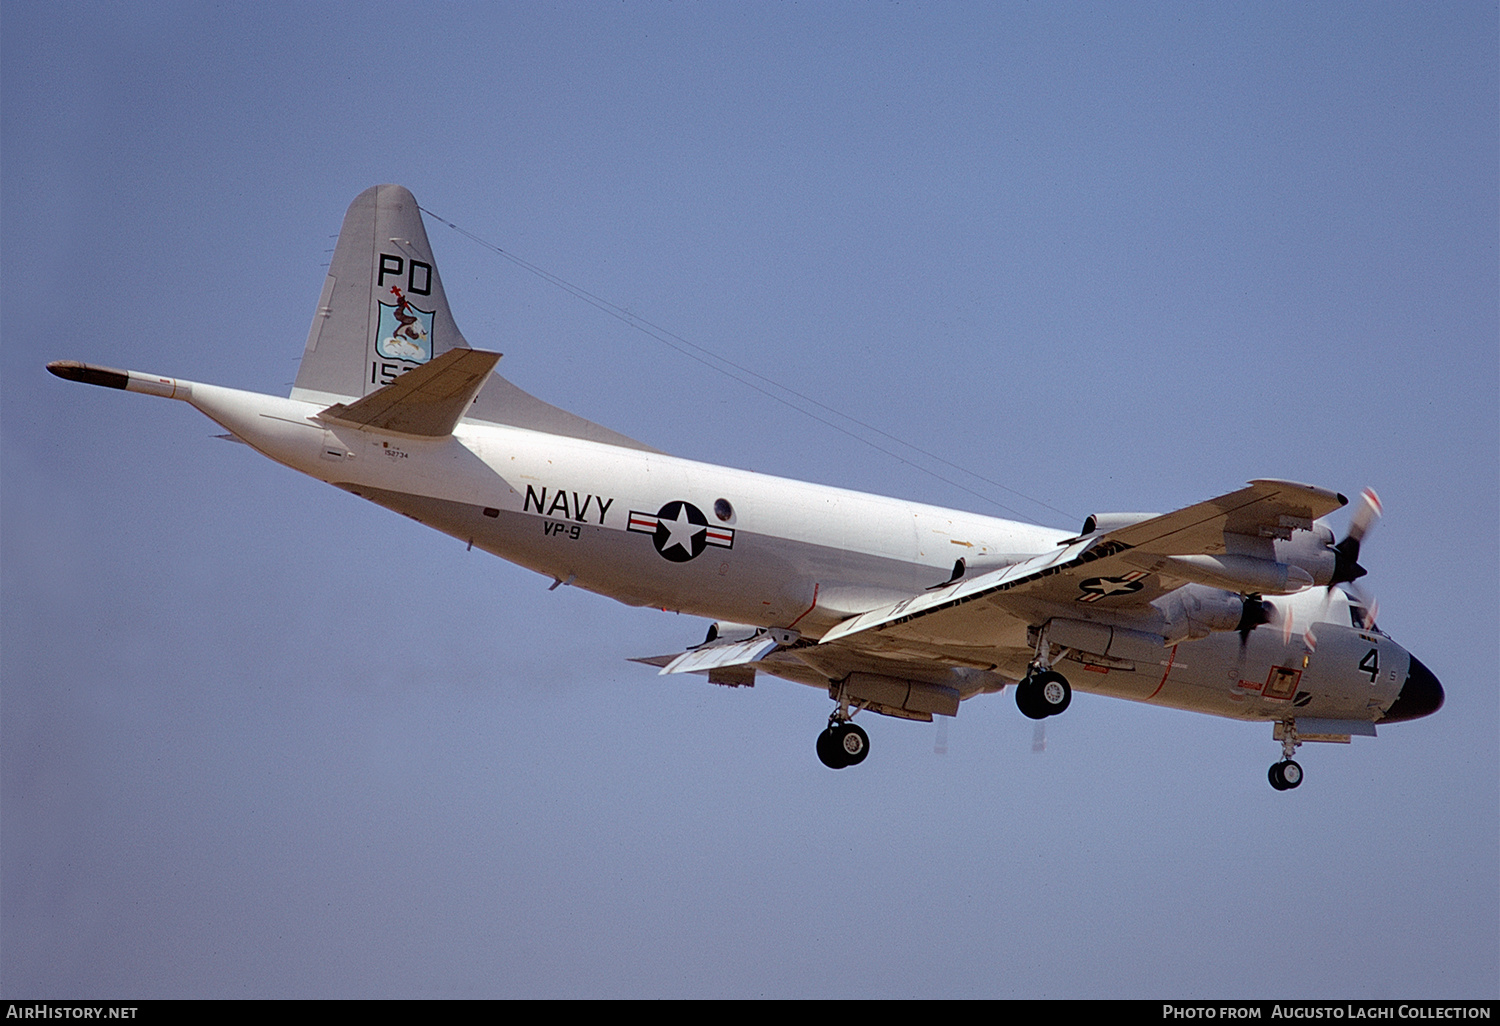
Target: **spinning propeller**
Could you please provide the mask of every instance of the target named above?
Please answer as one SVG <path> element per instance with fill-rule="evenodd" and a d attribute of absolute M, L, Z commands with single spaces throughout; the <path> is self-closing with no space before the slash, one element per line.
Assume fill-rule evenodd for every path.
<path fill-rule="evenodd" d="M 1335 569 L 1328 586 L 1352 582 L 1366 575 L 1367 571 L 1357 562 L 1362 540 L 1381 514 L 1382 508 L 1377 495 L 1372 489 L 1367 488 L 1362 492 L 1360 504 L 1352 515 L 1346 537 L 1332 548 L 1335 554 Z"/>
<path fill-rule="evenodd" d="M 1374 628 L 1378 603 L 1352 582 L 1368 573 L 1357 561 L 1362 540 L 1382 514 L 1382 506 L 1377 494 L 1368 487 L 1362 491 L 1360 503 L 1351 517 L 1346 537 L 1333 547 L 1335 555 L 1335 570 L 1325 593 L 1324 610 L 1325 614 L 1329 597 L 1334 586 L 1346 585 L 1345 591 L 1358 609 L 1363 627 Z"/>
<path fill-rule="evenodd" d="M 1332 547 L 1335 564 L 1326 588 L 1322 610 L 1311 622 L 1315 623 L 1325 617 L 1334 586 L 1342 586 L 1351 599 L 1361 627 L 1373 629 L 1378 606 L 1374 598 L 1352 583 L 1368 573 L 1358 562 L 1361 543 L 1382 513 L 1381 501 L 1372 489 L 1367 488 L 1362 492 L 1359 504 L 1352 513 L 1346 537 Z M 1278 618 L 1276 608 L 1259 594 L 1249 594 L 1244 597 L 1241 619 L 1235 629 L 1239 632 L 1242 654 L 1251 632 L 1259 626 L 1271 623 Z M 1289 607 L 1279 617 L 1283 635 L 1283 644 L 1290 644 L 1293 631 L 1293 617 Z M 1304 632 L 1304 640 L 1309 650 L 1316 649 L 1316 637 L 1310 623 Z"/>
<path fill-rule="evenodd" d="M 1361 500 L 1351 517 L 1346 537 L 1332 547 L 1335 557 L 1334 571 L 1326 587 L 1322 609 L 1304 631 L 1304 641 L 1309 651 L 1315 650 L 1317 641 L 1312 624 L 1325 618 L 1334 586 L 1345 585 L 1345 593 L 1351 598 L 1360 618 L 1360 625 L 1368 629 L 1373 628 L 1378 607 L 1373 597 L 1353 585 L 1354 581 L 1366 575 L 1368 571 L 1358 563 L 1361 542 L 1382 513 L 1382 507 L 1377 494 L 1369 487 L 1361 493 Z M 1283 619 L 1283 644 L 1289 644 L 1292 632 L 1292 616 L 1289 609 Z M 1242 631 L 1242 645 L 1247 633 Z"/>
<path fill-rule="evenodd" d="M 1242 656 L 1250 634 L 1257 627 L 1270 622 L 1275 608 L 1259 594 L 1249 594 L 1244 597 L 1241 618 L 1236 628 L 1240 636 L 1240 646 Z"/>

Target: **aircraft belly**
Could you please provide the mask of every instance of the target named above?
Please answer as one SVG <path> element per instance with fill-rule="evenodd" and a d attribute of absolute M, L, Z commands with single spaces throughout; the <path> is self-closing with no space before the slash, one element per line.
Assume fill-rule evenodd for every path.
<path fill-rule="evenodd" d="M 1286 639 L 1274 628 L 1256 629 L 1242 646 L 1237 632 L 1225 632 L 1163 650 L 1163 658 L 1156 664 L 1136 663 L 1134 670 L 1089 665 L 1086 657 L 1065 660 L 1061 665 L 1075 690 L 1240 720 L 1277 721 L 1297 716 L 1347 720 L 1374 721 L 1394 698 L 1407 671 L 1405 652 L 1385 637 L 1332 624 L 1317 624 L 1317 642 L 1310 650 L 1302 633 Z M 1367 654 L 1375 648 L 1381 661 L 1375 682 L 1357 668 L 1362 662 L 1373 671 L 1375 663 Z"/>
<path fill-rule="evenodd" d="M 1184 643 L 1165 653 L 1160 664 L 1137 663 L 1134 670 L 1100 666 L 1066 660 L 1061 666 L 1075 690 L 1154 705 L 1241 720 L 1280 719 L 1282 714 L 1279 709 L 1268 709 L 1258 696 L 1245 693 L 1230 684 L 1223 675 L 1214 673 L 1215 660 L 1210 652 L 1199 650 L 1200 643 Z"/>
<path fill-rule="evenodd" d="M 800 629 L 837 616 L 815 607 L 814 596 L 820 594 L 819 573 L 835 571 L 875 582 L 890 580 L 890 592 L 908 587 L 914 568 L 898 561 L 825 550 L 820 547 L 737 531 L 733 550 L 718 551 L 708 546 L 694 559 L 675 563 L 661 557 L 651 535 L 595 524 L 391 490 L 360 483 L 338 482 L 338 486 L 507 560 L 558 580 L 612 597 L 630 605 L 646 605 L 737 622 L 789 625 L 801 618 Z"/>

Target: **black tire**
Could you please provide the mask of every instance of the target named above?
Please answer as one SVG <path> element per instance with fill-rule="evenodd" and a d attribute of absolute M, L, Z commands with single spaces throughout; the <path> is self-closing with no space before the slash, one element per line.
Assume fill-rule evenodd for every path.
<path fill-rule="evenodd" d="M 844 760 L 844 766 L 853 766 L 863 762 L 869 752 L 869 740 L 865 730 L 852 723 L 844 723 L 835 729 L 835 742 L 838 752 Z"/>
<path fill-rule="evenodd" d="M 1047 710 L 1043 707 L 1033 678 L 1029 676 L 1020 681 L 1016 686 L 1016 703 L 1019 710 L 1027 717 L 1034 720 L 1044 719 L 1048 714 Z"/>
<path fill-rule="evenodd" d="M 838 745 L 835 739 L 835 727 L 831 725 L 818 735 L 816 746 L 817 753 L 821 762 L 830 769 L 844 769 L 848 764 L 843 755 L 842 749 Z"/>
<path fill-rule="evenodd" d="M 1279 791 L 1295 789 L 1303 782 L 1303 771 L 1299 764 L 1291 760 L 1284 760 L 1271 766 L 1268 777 L 1272 786 Z"/>
<path fill-rule="evenodd" d="M 1071 702 L 1071 686 L 1065 677 L 1058 672 L 1049 670 L 1032 677 L 1036 705 L 1047 716 L 1057 715 L 1066 710 Z"/>
<path fill-rule="evenodd" d="M 1303 770 L 1297 762 L 1290 760 L 1285 760 L 1279 764 L 1280 771 L 1279 775 L 1286 790 L 1294 789 L 1302 784 L 1303 776 Z"/>

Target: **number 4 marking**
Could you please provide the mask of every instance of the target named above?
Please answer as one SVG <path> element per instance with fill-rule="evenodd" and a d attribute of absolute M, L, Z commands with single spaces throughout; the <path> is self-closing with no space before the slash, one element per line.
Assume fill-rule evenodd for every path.
<path fill-rule="evenodd" d="M 1371 648 L 1358 665 L 1358 669 L 1369 674 L 1370 678 L 1370 683 L 1374 684 L 1379 673 L 1378 650 L 1375 648 Z"/>

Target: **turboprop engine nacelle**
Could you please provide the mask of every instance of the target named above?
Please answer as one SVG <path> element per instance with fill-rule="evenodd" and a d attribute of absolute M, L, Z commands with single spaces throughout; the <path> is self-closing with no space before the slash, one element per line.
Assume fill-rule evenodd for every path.
<path fill-rule="evenodd" d="M 1311 576 L 1315 585 L 1325 586 L 1332 582 L 1337 562 L 1334 546 L 1334 532 L 1326 525 L 1316 521 L 1310 530 L 1296 532 L 1288 539 L 1274 541 L 1274 554 L 1277 561 L 1299 567 Z"/>
<path fill-rule="evenodd" d="M 837 699 L 841 691 L 845 697 L 859 701 L 875 711 L 894 717 L 930 721 L 934 714 L 953 717 L 957 715 L 961 696 L 958 688 L 944 685 L 910 680 L 872 673 L 856 671 L 849 674 L 844 680 L 830 685 L 830 696 Z"/>
<path fill-rule="evenodd" d="M 1105 533 L 1152 519 L 1160 515 L 1156 513 L 1134 512 L 1117 512 L 1113 513 L 1097 513 L 1089 515 L 1084 521 L 1079 537 L 1085 537 L 1097 533 Z"/>
<path fill-rule="evenodd" d="M 728 643 L 748 640 L 760 633 L 762 629 L 753 625 L 737 623 L 726 621 L 716 621 L 709 627 L 704 644 L 709 644 L 716 641 Z"/>
<path fill-rule="evenodd" d="M 1062 618 L 1051 618 L 1044 627 L 1046 641 L 1082 653 L 1114 660 L 1154 662 L 1166 642 L 1162 635 L 1108 624 Z M 1035 643 L 1037 636 L 1035 632 L 1028 632 L 1028 642 Z"/>
<path fill-rule="evenodd" d="M 1315 578 L 1302 567 L 1289 563 L 1245 555 L 1217 555 L 1196 554 L 1164 557 L 1163 568 L 1175 576 L 1208 586 L 1241 593 L 1291 594 L 1315 585 Z"/>
<path fill-rule="evenodd" d="M 1333 531 L 1323 523 L 1287 517 L 1271 537 L 1225 533 L 1226 553 L 1219 555 L 1185 555 L 1167 558 L 1162 568 L 1169 567 L 1177 577 L 1201 584 L 1246 594 L 1292 594 L 1314 585 L 1327 585 L 1333 581 L 1338 563 Z M 1136 512 L 1093 513 L 1084 522 L 1078 539 L 1125 528 L 1154 518 L 1160 514 Z"/>
<path fill-rule="evenodd" d="M 1165 595 L 1151 603 L 1159 618 L 1152 627 L 1164 638 L 1165 644 L 1170 645 L 1187 640 L 1205 637 L 1214 632 L 1235 630 L 1239 627 L 1244 613 L 1244 601 L 1240 595 L 1216 588 L 1191 583 Z"/>

